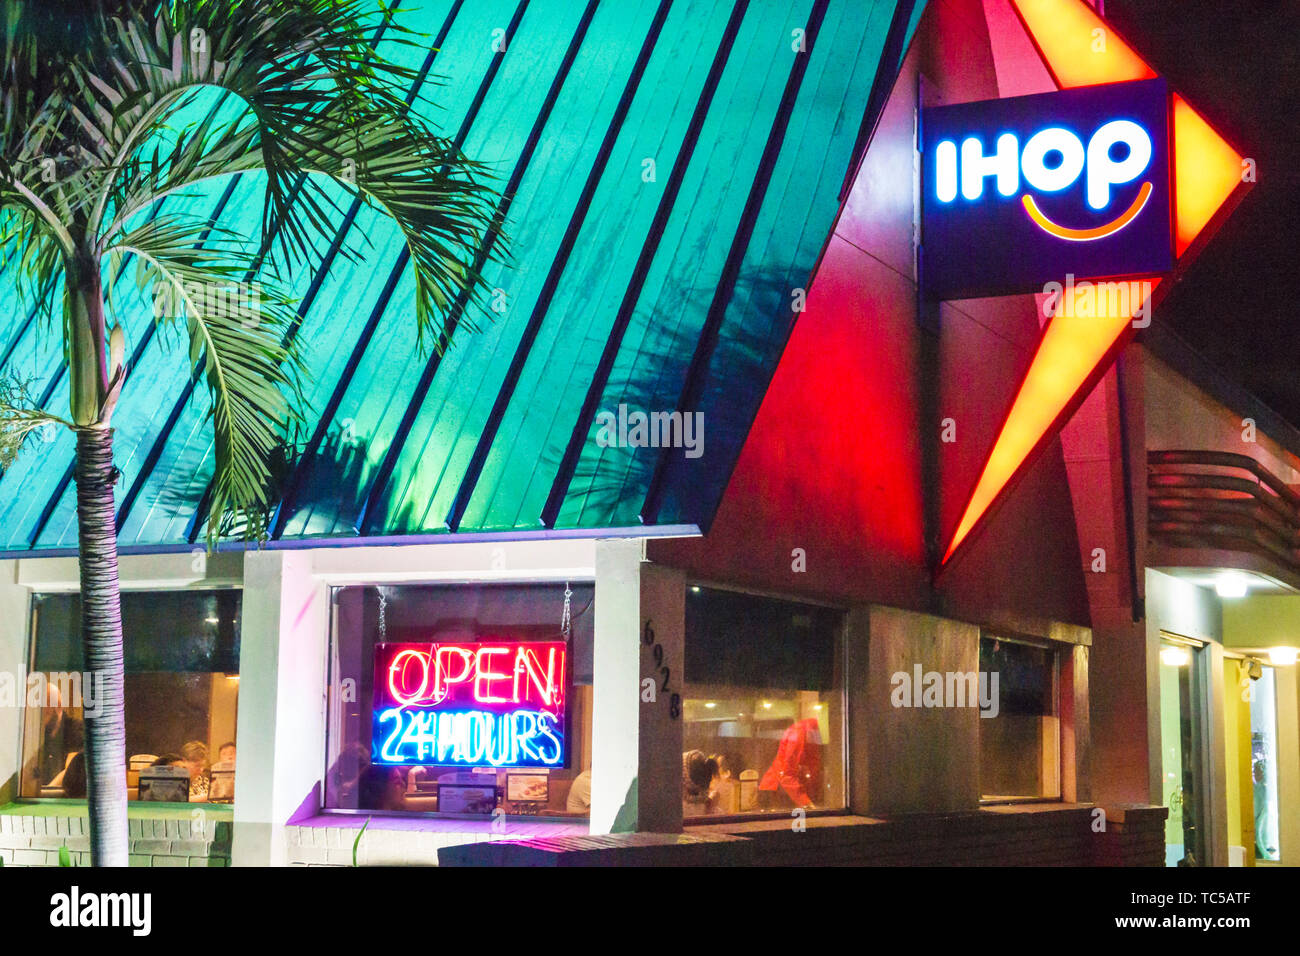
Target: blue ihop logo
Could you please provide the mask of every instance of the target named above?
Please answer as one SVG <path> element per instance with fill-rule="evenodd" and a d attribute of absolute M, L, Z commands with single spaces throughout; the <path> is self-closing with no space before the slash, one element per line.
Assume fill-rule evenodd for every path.
<path fill-rule="evenodd" d="M 921 270 L 926 292 L 941 299 L 1030 292 L 1067 274 L 1098 278 L 1155 274 L 1172 266 L 1167 91 L 1162 80 L 1149 80 L 924 110 L 922 116 L 924 201 Z"/>

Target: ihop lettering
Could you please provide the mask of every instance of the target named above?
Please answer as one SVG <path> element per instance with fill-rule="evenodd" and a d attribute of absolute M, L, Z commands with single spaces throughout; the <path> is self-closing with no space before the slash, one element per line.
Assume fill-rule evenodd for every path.
<path fill-rule="evenodd" d="M 1157 275 L 1172 266 L 1167 89 L 1161 80 L 1149 80 L 932 108 L 922 111 L 923 171 L 922 276 L 926 291 L 941 299 L 1030 292 L 1069 273 L 1091 279 Z"/>
<path fill-rule="evenodd" d="M 993 178 L 998 192 L 1007 198 L 1019 194 L 1023 184 L 1040 193 L 1061 193 L 1082 179 L 1087 206 L 1098 211 L 1111 207 L 1115 187 L 1135 181 L 1150 167 L 1153 151 L 1152 135 L 1131 120 L 1119 119 L 1102 124 L 1088 139 L 1087 144 L 1071 130 L 1057 125 L 1035 132 L 1022 147 L 1014 132 L 998 135 L 994 151 L 988 155 L 979 136 L 966 137 L 959 148 L 953 140 L 942 140 L 936 145 L 935 178 L 936 197 L 942 204 L 956 201 L 959 193 L 965 201 L 980 201 L 984 196 L 986 179 Z M 1043 230 L 1066 241 L 1094 241 L 1114 234 L 1138 216 L 1152 194 L 1152 183 L 1144 182 L 1130 205 L 1113 220 L 1099 226 L 1077 229 L 1055 223 L 1042 212 L 1030 191 L 1020 197 L 1026 213 Z"/>
<path fill-rule="evenodd" d="M 485 641 L 472 643 L 376 644 L 372 758 L 375 764 L 504 767 L 558 767 L 565 763 L 566 645 L 562 642 Z"/>

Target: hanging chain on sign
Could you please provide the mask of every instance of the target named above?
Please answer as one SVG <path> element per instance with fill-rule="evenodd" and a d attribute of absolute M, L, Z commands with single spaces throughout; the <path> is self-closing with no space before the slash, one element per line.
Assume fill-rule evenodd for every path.
<path fill-rule="evenodd" d="M 380 643 L 386 643 L 386 611 L 387 599 L 381 587 L 378 592 L 379 607 L 378 608 L 379 613 L 378 622 Z"/>
<path fill-rule="evenodd" d="M 570 641 L 572 628 L 571 617 L 571 599 L 572 591 L 569 582 L 566 582 L 561 624 L 561 633 L 566 642 Z"/>

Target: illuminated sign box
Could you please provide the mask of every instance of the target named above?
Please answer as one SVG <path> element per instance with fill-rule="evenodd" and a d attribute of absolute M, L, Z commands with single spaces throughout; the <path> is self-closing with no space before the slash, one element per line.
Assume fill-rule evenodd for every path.
<path fill-rule="evenodd" d="M 943 299 L 1035 292 L 1049 281 L 1063 281 L 1067 275 L 1093 279 L 1159 274 L 1172 268 L 1168 96 L 1164 81 L 1157 78 L 922 110 L 922 285 L 928 294 Z"/>
<path fill-rule="evenodd" d="M 386 643 L 376 644 L 372 749 L 372 762 L 377 765 L 524 768 L 555 768 L 566 766 L 567 645 L 563 642 L 484 641 L 469 643 Z"/>

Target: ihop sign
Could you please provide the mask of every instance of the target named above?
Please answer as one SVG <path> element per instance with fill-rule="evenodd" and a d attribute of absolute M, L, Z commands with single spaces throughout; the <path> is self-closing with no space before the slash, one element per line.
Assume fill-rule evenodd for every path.
<path fill-rule="evenodd" d="M 1033 292 L 1068 274 L 1097 279 L 1155 275 L 1173 266 L 1168 93 L 1163 80 L 1155 79 L 926 109 L 921 120 L 923 211 L 922 215 L 921 276 L 924 290 L 939 299 Z"/>

